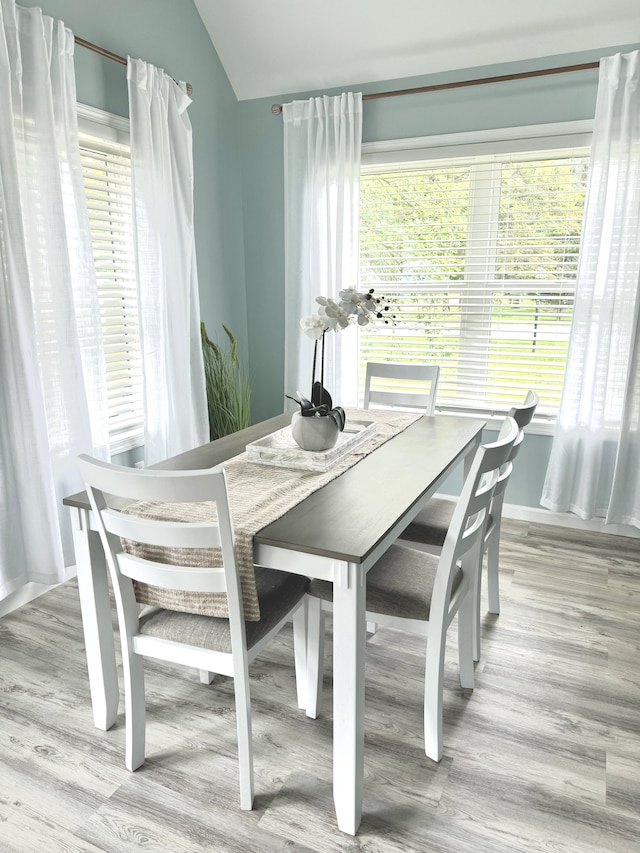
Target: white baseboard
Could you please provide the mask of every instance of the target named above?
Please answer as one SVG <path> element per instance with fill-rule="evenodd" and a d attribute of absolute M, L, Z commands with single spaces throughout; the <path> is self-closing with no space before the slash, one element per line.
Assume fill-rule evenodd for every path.
<path fill-rule="evenodd" d="M 533 507 L 504 503 L 503 508 L 503 517 L 521 521 L 549 525 L 634 538 L 640 538 L 640 530 L 629 525 L 613 524 L 606 524 L 604 519 L 596 518 L 584 521 L 574 514 L 553 512 L 540 507 Z M 438 499 L 457 500 L 454 496 L 443 494 L 437 494 Z"/>
<path fill-rule="evenodd" d="M 22 606 L 28 604 L 47 592 L 56 588 L 59 584 L 49 585 L 30 582 L 24 585 L 0 602 L 0 618 L 7 615 Z M 65 569 L 65 582 L 70 579 L 76 577 L 76 568 L 74 564 Z"/>
<path fill-rule="evenodd" d="M 511 519 L 588 531 L 603 533 L 634 538 L 640 538 L 640 530 L 629 525 L 613 524 L 606 524 L 604 519 L 596 518 L 588 520 L 583 520 L 571 513 L 557 513 L 542 508 L 530 507 L 504 503 L 503 508 L 503 517 Z"/>

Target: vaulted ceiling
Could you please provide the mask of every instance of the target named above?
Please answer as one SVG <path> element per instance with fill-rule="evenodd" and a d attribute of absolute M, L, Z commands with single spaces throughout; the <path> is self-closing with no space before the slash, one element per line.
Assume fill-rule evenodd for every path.
<path fill-rule="evenodd" d="M 640 42 L 640 0 L 451 0 L 437 3 L 430 0 L 224 0 L 194 0 L 239 101 L 249 99 L 386 80 Z"/>

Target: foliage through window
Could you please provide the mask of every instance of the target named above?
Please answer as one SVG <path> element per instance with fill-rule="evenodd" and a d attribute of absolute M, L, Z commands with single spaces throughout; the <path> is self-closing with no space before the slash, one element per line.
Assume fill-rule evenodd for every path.
<path fill-rule="evenodd" d="M 133 241 L 130 150 L 128 144 L 98 135 L 80 132 L 81 159 L 89 216 L 100 306 L 106 365 L 109 429 L 112 453 L 141 444 L 143 440 L 142 376 Z"/>
<path fill-rule="evenodd" d="M 501 413 L 523 399 L 530 386 L 541 394 L 540 414 L 556 416 L 563 382 L 579 251 L 588 160 L 588 148 L 486 155 L 389 166 L 364 167 L 361 182 L 361 288 L 374 287 L 394 302 L 397 326 L 360 330 L 360 387 L 362 391 L 367 360 L 439 363 L 441 369 L 437 409 Z"/>

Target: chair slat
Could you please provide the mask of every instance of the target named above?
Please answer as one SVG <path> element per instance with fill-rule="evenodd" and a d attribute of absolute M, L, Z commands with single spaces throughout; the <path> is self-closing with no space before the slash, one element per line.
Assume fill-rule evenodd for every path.
<path fill-rule="evenodd" d="M 152 469 L 134 469 L 123 466 L 112 465 L 83 455 L 79 457 L 79 466 L 87 481 L 89 470 L 92 486 L 107 494 L 135 500 L 146 500 L 158 502 L 202 502 L 226 499 L 226 489 L 220 476 L 221 467 L 195 471 L 168 471 Z"/>
<path fill-rule="evenodd" d="M 118 568 L 123 575 L 139 582 L 168 589 L 183 591 L 205 593 L 226 593 L 226 586 L 224 568 L 200 567 L 171 565 L 137 557 L 131 554 L 123 552 L 117 555 Z"/>
<path fill-rule="evenodd" d="M 111 533 L 123 538 L 147 544 L 168 547 L 199 548 L 220 548 L 220 530 L 213 522 L 192 522 L 169 521 L 165 519 L 151 519 L 123 513 L 110 509 L 104 509 L 102 515 L 106 529 Z"/>
<path fill-rule="evenodd" d="M 389 391 L 375 389 L 371 389 L 369 393 L 369 403 L 392 407 L 404 407 L 412 409 L 425 409 L 430 405 L 431 393 L 418 393 L 404 392 L 399 390 Z"/>
<path fill-rule="evenodd" d="M 371 403 L 387 406 L 423 410 L 428 416 L 434 413 L 440 366 L 423 364 L 407 363 L 368 362 L 366 368 L 364 400 L 364 408 L 367 409 Z M 392 389 L 376 387 L 374 379 L 392 380 L 397 383 Z M 407 383 L 419 383 L 423 386 L 417 390 L 413 387 L 409 387 Z"/>

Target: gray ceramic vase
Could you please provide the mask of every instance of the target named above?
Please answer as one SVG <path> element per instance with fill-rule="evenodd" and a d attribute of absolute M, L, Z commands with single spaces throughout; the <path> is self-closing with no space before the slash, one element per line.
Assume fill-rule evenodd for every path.
<path fill-rule="evenodd" d="M 293 412 L 291 424 L 293 438 L 300 448 L 309 451 L 323 451 L 332 448 L 337 442 L 340 430 L 332 416 L 313 416 L 303 417 L 300 412 Z"/>

